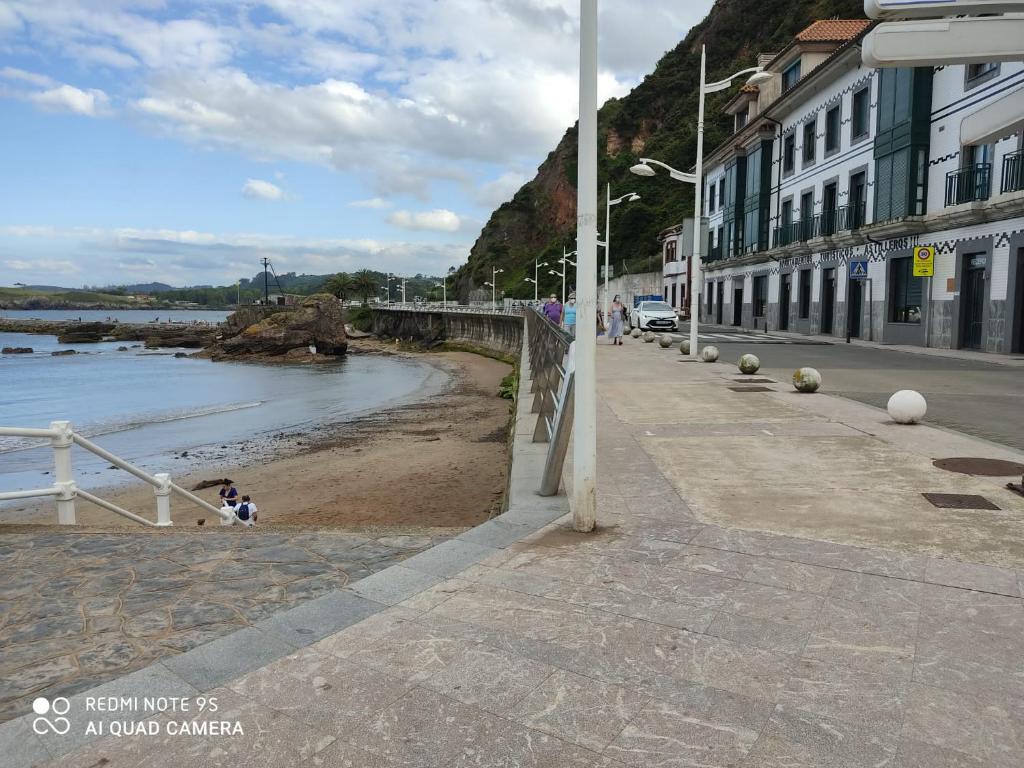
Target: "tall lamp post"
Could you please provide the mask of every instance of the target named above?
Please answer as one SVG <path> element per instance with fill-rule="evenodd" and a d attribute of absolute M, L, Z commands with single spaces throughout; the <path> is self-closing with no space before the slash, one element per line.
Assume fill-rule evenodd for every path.
<path fill-rule="evenodd" d="M 562 266 L 562 272 L 549 271 L 550 273 L 559 275 L 562 279 L 562 286 L 561 301 L 564 306 L 566 298 L 566 278 L 568 271 L 568 266 L 577 267 L 577 263 L 572 261 L 569 257 L 576 255 L 578 256 L 578 251 L 574 251 L 570 253 L 566 253 L 563 247 L 563 256 L 559 261 Z M 595 244 L 596 242 L 596 231 L 595 233 Z M 579 282 L 578 277 L 577 273 L 577 282 Z"/>
<path fill-rule="evenodd" d="M 611 207 L 626 202 L 635 202 L 641 199 L 639 194 L 631 193 L 612 200 L 610 182 L 607 186 L 606 199 L 606 226 L 605 239 L 603 243 L 599 240 L 597 245 L 603 245 L 605 251 L 604 268 L 604 292 L 603 313 L 604 321 L 607 325 L 610 310 L 609 287 L 610 253 L 611 231 L 610 223 Z"/>
<path fill-rule="evenodd" d="M 527 282 L 533 282 L 535 289 L 535 303 L 539 302 L 539 268 L 542 266 L 548 266 L 548 263 L 539 261 L 539 259 L 535 259 L 535 275 L 532 281 L 527 277 Z"/>
<path fill-rule="evenodd" d="M 446 293 L 446 281 L 442 281 L 441 283 L 434 283 L 434 287 L 442 287 L 443 295 L 443 307 L 445 310 L 447 306 Z"/>
<path fill-rule="evenodd" d="M 492 308 L 497 308 L 496 295 L 496 278 L 497 274 L 503 273 L 505 270 L 494 267 L 492 267 L 492 282 L 489 284 L 492 289 Z"/>
<path fill-rule="evenodd" d="M 577 288 L 577 325 L 586 331 L 578 333 L 572 347 L 575 362 L 572 513 L 574 529 L 581 532 L 593 531 L 596 521 L 597 427 L 596 382 L 597 258 L 597 170 L 598 152 L 597 129 L 598 29 L 598 0 L 580 0 L 580 75 L 579 84 L 577 240 L 578 255 Z"/>
<path fill-rule="evenodd" d="M 639 163 L 631 168 L 631 172 L 639 176 L 652 177 L 656 175 L 655 166 L 666 169 L 672 179 L 693 184 L 695 188 L 694 211 L 694 225 L 690 305 L 690 357 L 697 360 L 698 348 L 698 322 L 702 289 L 701 237 L 703 176 L 703 148 L 705 101 L 706 95 L 724 90 L 731 86 L 734 80 L 745 75 L 749 75 L 748 84 L 757 84 L 771 79 L 772 75 L 764 71 L 763 67 L 753 67 L 742 70 L 725 79 L 710 83 L 706 83 L 706 48 L 701 46 L 701 59 L 697 133 L 697 154 L 694 174 L 681 172 L 659 161 L 641 157 Z"/>

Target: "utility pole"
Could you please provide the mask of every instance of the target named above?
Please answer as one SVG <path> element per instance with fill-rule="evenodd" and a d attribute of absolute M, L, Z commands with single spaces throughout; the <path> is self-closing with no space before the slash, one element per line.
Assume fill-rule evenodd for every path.
<path fill-rule="evenodd" d="M 263 257 L 262 262 L 264 269 L 264 305 L 269 306 L 269 264 L 270 262 L 268 257 Z"/>

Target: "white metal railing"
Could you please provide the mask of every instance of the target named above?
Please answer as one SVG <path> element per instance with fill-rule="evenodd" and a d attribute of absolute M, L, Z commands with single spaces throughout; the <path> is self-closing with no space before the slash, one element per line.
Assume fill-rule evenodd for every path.
<path fill-rule="evenodd" d="M 0 437 L 15 437 L 48 439 L 54 454 L 55 482 L 50 488 L 0 493 L 0 501 L 36 498 L 56 497 L 59 525 L 76 525 L 76 499 L 80 497 L 98 506 L 142 525 L 150 527 L 166 527 L 172 525 L 170 496 L 174 493 L 227 520 L 233 519 L 233 511 L 220 509 L 172 482 L 170 475 L 166 473 L 149 474 L 73 431 L 71 423 L 67 421 L 53 421 L 48 429 L 0 427 Z M 156 502 L 157 518 L 154 522 L 100 498 L 78 487 L 74 479 L 71 450 L 75 444 L 84 449 L 153 486 Z"/>
<path fill-rule="evenodd" d="M 548 442 L 548 450 L 539 493 L 542 497 L 557 495 L 574 422 L 575 348 L 572 336 L 551 322 L 538 309 L 528 313 L 526 318 L 529 368 L 525 373 L 531 380 L 531 391 L 534 396 L 531 412 L 537 413 L 538 417 L 533 438 L 534 442 Z"/>

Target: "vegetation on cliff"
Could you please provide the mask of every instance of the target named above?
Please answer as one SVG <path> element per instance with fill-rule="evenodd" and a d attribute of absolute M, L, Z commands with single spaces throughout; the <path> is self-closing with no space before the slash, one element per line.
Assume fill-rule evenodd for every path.
<path fill-rule="evenodd" d="M 680 44 L 661 59 L 653 73 L 624 98 L 609 100 L 599 111 L 599 188 L 603 207 L 605 183 L 611 182 L 613 197 L 636 190 L 643 200 L 614 208 L 612 256 L 615 274 L 661 269 L 657 233 L 692 215 L 693 187 L 669 180 L 665 175 L 642 181 L 628 172 L 640 156 L 651 156 L 686 171 L 692 168 L 696 151 L 697 92 L 701 43 L 707 45 L 709 81 L 756 64 L 758 54 L 780 52 L 798 32 L 817 19 L 863 17 L 863 0 L 717 0 L 706 20 L 694 27 Z M 532 298 L 534 289 L 523 278 L 533 275 L 533 260 L 538 257 L 552 264 L 562 256 L 562 249 L 575 250 L 577 131 L 572 126 L 538 169 L 537 176 L 494 212 L 483 229 L 457 279 L 461 298 L 490 278 L 492 265 L 504 268 L 498 287 L 511 297 Z M 736 88 L 708 97 L 705 146 L 707 152 L 729 137 L 731 125 L 720 109 L 736 94 Z M 541 291 L 554 290 L 558 279 L 541 269 Z M 599 230 L 604 234 L 603 211 L 599 216 Z"/>

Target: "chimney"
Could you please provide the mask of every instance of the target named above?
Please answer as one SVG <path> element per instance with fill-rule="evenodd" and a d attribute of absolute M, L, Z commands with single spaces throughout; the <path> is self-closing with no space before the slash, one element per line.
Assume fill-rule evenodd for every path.
<path fill-rule="evenodd" d="M 765 67 L 771 61 L 776 57 L 777 53 L 760 53 L 757 58 L 757 65 L 761 67 Z"/>

